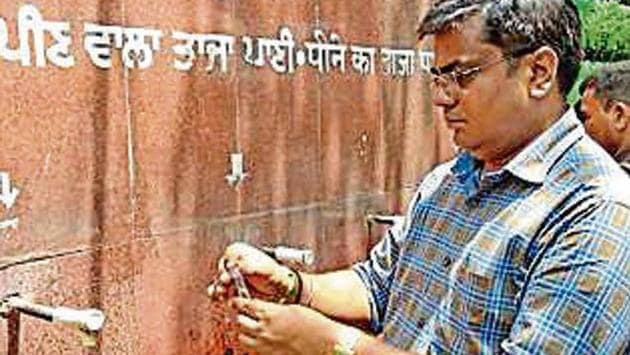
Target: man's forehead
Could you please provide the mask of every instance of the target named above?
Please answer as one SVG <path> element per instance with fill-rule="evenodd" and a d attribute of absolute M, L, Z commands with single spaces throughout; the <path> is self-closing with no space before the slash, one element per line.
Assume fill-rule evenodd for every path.
<path fill-rule="evenodd" d="M 596 90 L 595 84 L 593 83 L 589 83 L 585 88 L 583 94 L 583 96 L 592 96 L 595 94 Z"/>
<path fill-rule="evenodd" d="M 456 61 L 463 62 L 467 62 L 488 56 L 494 51 L 501 51 L 496 47 L 482 40 L 483 27 L 479 15 L 460 23 L 458 26 L 452 26 L 448 29 L 440 32 L 434 35 L 434 44 L 435 60 L 436 66 L 441 67 L 448 65 Z"/>
<path fill-rule="evenodd" d="M 598 95 L 597 87 L 596 86 L 595 82 L 592 82 L 587 85 L 582 95 L 583 102 L 584 101 L 593 102 L 599 102 L 605 97 L 602 95 Z"/>

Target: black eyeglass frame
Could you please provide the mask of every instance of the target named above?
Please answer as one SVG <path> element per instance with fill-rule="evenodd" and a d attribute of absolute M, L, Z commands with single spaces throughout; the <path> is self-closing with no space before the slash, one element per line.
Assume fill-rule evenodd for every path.
<path fill-rule="evenodd" d="M 472 82 L 475 76 L 487 69 L 497 64 L 520 57 L 532 52 L 537 48 L 528 47 L 524 47 L 500 56 L 497 60 L 473 67 L 462 69 L 455 67 L 446 71 L 442 71 L 442 69 L 437 67 L 432 67 L 429 69 L 432 79 L 432 85 L 444 88 L 451 87 L 452 84 L 456 84 L 458 90 L 462 89 Z M 439 84 L 440 80 L 444 84 Z"/>

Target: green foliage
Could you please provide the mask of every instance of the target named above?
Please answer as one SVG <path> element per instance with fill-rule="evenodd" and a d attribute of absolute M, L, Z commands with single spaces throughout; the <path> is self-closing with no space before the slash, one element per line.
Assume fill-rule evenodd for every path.
<path fill-rule="evenodd" d="M 608 62 L 624 60 L 630 59 L 630 7 L 623 5 L 616 1 L 575 0 L 583 21 L 584 39 L 583 44 L 585 48 L 586 59 L 590 61 Z"/>
<path fill-rule="evenodd" d="M 583 44 L 585 51 L 585 62 L 583 62 L 577 82 L 567 97 L 569 104 L 577 101 L 579 97 L 578 87 L 584 79 L 588 77 L 603 63 L 630 59 L 630 12 L 629 1 L 599 0 L 575 0 L 582 20 L 583 28 Z"/>

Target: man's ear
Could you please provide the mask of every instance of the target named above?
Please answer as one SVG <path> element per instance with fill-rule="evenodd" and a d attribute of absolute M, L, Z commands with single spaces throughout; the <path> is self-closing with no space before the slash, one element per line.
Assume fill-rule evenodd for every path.
<path fill-rule="evenodd" d="M 612 124 L 614 128 L 618 131 L 625 131 L 630 125 L 630 106 L 624 102 L 613 100 L 610 104 L 608 112 L 612 120 Z"/>
<path fill-rule="evenodd" d="M 559 60 L 557 55 L 554 50 L 547 46 L 543 46 L 531 54 L 530 54 L 528 62 L 530 75 L 529 88 L 530 97 L 537 99 L 541 99 L 549 95 L 556 80 Z"/>

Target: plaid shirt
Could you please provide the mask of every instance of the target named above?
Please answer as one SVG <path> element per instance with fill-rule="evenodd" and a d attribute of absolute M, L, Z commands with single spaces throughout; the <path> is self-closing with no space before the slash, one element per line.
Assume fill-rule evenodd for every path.
<path fill-rule="evenodd" d="M 569 111 L 498 172 L 482 175 L 480 163 L 464 152 L 452 162 L 439 166 L 424 180 L 402 226 L 395 226 L 371 252 L 368 260 L 353 266 L 369 291 L 373 331 L 382 332 L 386 342 L 399 348 L 417 352 L 472 354 L 516 353 L 580 353 L 614 354 L 627 351 L 630 337 L 630 179 L 608 155 L 585 134 L 573 111 Z"/>

